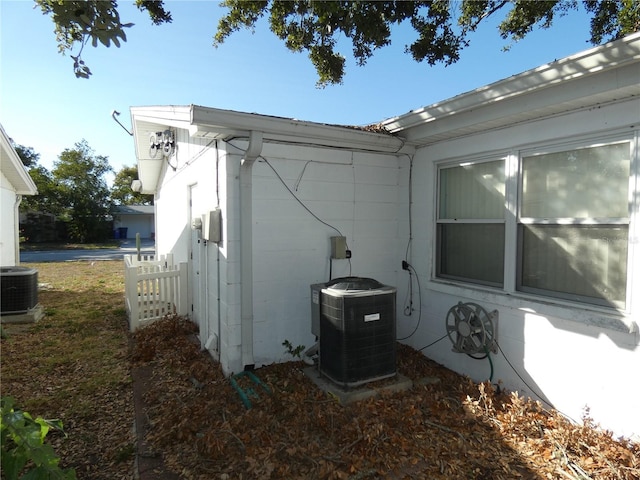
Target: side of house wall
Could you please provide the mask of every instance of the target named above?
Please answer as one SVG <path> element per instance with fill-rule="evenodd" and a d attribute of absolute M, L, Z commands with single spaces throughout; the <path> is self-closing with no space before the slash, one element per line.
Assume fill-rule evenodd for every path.
<path fill-rule="evenodd" d="M 359 153 L 344 150 L 265 144 L 261 156 L 252 167 L 253 201 L 253 347 L 256 366 L 290 359 L 282 342 L 309 347 L 316 341 L 311 332 L 311 304 L 310 285 L 346 275 L 372 277 L 385 284 L 398 287 L 398 311 L 401 316 L 401 304 L 406 288 L 406 278 L 402 275 L 402 285 L 397 285 L 398 273 L 407 248 L 408 222 L 408 157 Z M 186 131 L 178 131 L 178 154 L 169 161 L 176 169 L 166 168 L 157 200 L 157 250 L 159 254 L 172 252 L 176 262 L 189 260 L 191 272 L 192 319 L 200 325 L 201 342 L 221 363 L 226 372 L 236 371 L 242 365 L 241 360 L 240 190 L 240 166 L 246 144 L 239 139 L 230 144 L 189 138 Z M 191 226 L 192 220 L 219 206 L 222 216 L 222 240 L 220 244 L 198 241 Z M 349 260 L 330 260 L 331 236 L 345 236 L 353 257 Z"/>
<path fill-rule="evenodd" d="M 159 191 L 156 197 L 156 249 L 159 254 L 173 253 L 176 262 L 189 262 L 189 274 L 190 318 L 199 326 L 201 346 L 209 351 L 214 358 L 219 360 L 225 372 L 237 370 L 240 363 L 240 290 L 238 228 L 238 175 L 241 156 L 226 154 L 227 145 L 220 141 L 190 137 L 187 131 L 178 129 L 176 155 L 171 158 L 164 170 Z M 205 240 L 200 229 L 194 228 L 193 222 L 217 208 L 221 209 L 222 239 L 220 243 Z"/>
<path fill-rule="evenodd" d="M 159 187 L 154 202 L 156 206 L 156 245 L 159 254 L 173 253 L 176 262 L 188 261 L 191 255 L 192 217 L 199 216 L 208 209 L 215 207 L 216 158 L 214 150 L 206 139 L 191 138 L 186 130 L 178 130 L 176 136 L 176 153 L 167 160 L 162 160 L 164 164 Z M 202 193 L 194 193 L 193 188 Z M 200 195 L 197 199 L 190 196 Z"/>
<path fill-rule="evenodd" d="M 3 173 L 0 173 L 0 216 L 2 224 L 0 234 L 0 264 L 3 266 L 15 266 L 19 259 L 16 258 L 17 247 L 16 242 L 16 228 L 17 224 L 16 219 L 16 207 L 15 209 L 16 197 L 15 190 Z"/>
<path fill-rule="evenodd" d="M 399 252 L 406 246 L 399 235 L 406 230 L 408 196 L 402 196 L 403 208 L 399 206 L 399 185 L 404 182 L 406 191 L 406 169 L 401 171 L 399 158 L 394 155 L 379 155 L 333 149 L 324 149 L 266 144 L 262 156 L 253 167 L 253 203 L 254 227 L 253 262 L 254 288 L 254 353 L 257 365 L 291 359 L 283 345 L 285 339 L 293 346 L 311 347 L 316 339 L 311 333 L 311 284 L 320 283 L 342 276 L 358 276 L 374 278 L 384 284 L 396 286 L 396 273 L 400 268 Z M 351 259 L 330 259 L 332 236 L 345 236 Z"/>
<path fill-rule="evenodd" d="M 632 245 L 637 244 L 640 201 L 637 184 L 631 202 L 631 215 L 628 274 L 631 278 L 631 301 L 624 311 L 600 308 L 514 292 L 434 279 L 437 164 L 448 159 L 476 158 L 481 155 L 515 153 L 532 146 L 555 144 L 616 134 L 629 136 L 636 145 L 631 169 L 638 169 L 638 136 L 637 123 L 640 101 L 635 100 L 575 112 L 436 144 L 419 150 L 415 157 L 413 176 L 413 251 L 411 262 L 417 270 L 423 290 L 422 301 L 422 326 L 407 342 L 418 349 L 427 346 L 445 334 L 445 318 L 450 308 L 460 302 L 475 302 L 489 311 L 498 310 L 497 338 L 501 351 L 491 355 L 492 365 L 485 359 L 475 360 L 464 354 L 452 352 L 451 343 L 447 338 L 424 350 L 425 355 L 476 380 L 487 380 L 493 370 L 493 382 L 544 400 L 575 420 L 580 420 L 587 407 L 592 418 L 602 426 L 622 435 L 640 435 L 640 417 L 637 411 L 640 384 L 636 379 L 640 358 L 638 323 L 640 319 L 640 251 Z M 514 257 L 507 269 L 516 269 Z"/>

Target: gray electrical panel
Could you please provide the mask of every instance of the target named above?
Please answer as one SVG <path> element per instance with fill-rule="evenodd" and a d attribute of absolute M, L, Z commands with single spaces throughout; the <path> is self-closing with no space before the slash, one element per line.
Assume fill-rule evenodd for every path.
<path fill-rule="evenodd" d="M 202 231 L 203 239 L 207 241 L 211 241 L 218 244 L 221 240 L 222 233 L 221 214 L 221 210 L 217 208 L 204 214 L 202 220 Z"/>
<path fill-rule="evenodd" d="M 331 259 L 347 259 L 347 250 L 346 237 L 342 236 L 335 236 L 331 238 Z"/>

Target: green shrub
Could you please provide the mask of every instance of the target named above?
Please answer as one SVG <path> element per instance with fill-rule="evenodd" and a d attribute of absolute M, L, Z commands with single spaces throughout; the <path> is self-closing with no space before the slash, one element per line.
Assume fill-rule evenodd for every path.
<path fill-rule="evenodd" d="M 298 346 L 294 348 L 292 343 L 289 340 L 285 339 L 282 344 L 286 349 L 286 353 L 287 353 L 293 357 L 296 358 L 300 359 L 301 357 L 302 352 L 304 351 L 305 347 L 304 345 L 298 345 Z"/>
<path fill-rule="evenodd" d="M 40 417 L 34 420 L 29 413 L 15 408 L 15 401 L 10 397 L 1 397 L 0 402 L 0 413 L 1 417 L 0 430 L 0 450 L 3 478 L 7 480 L 50 480 L 54 479 L 67 480 L 76 480 L 76 475 L 73 469 L 62 470 L 58 465 L 60 460 L 56 455 L 51 445 L 44 443 L 45 438 L 51 428 L 62 431 L 62 422 L 58 420 L 46 420 Z"/>

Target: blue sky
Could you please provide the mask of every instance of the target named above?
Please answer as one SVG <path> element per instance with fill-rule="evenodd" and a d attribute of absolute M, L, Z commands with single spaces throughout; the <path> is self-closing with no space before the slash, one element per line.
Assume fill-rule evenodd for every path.
<path fill-rule="evenodd" d="M 413 39 L 410 27 L 396 27 L 391 46 L 377 51 L 364 67 L 356 67 L 347 47 L 343 52 L 347 58 L 346 76 L 342 85 L 316 89 L 316 73 L 306 55 L 290 53 L 262 22 L 254 34 L 244 30 L 234 34 L 219 48 L 212 47 L 212 39 L 223 10 L 216 1 L 165 1 L 173 17 L 173 24 L 153 27 L 146 13 L 139 12 L 131 2 L 119 1 L 121 21 L 136 23 L 127 33 L 128 41 L 119 48 L 84 48 L 83 57 L 93 74 L 89 80 L 75 78 L 70 57 L 59 55 L 50 17 L 42 15 L 31 0 L 0 0 L 0 123 L 16 143 L 33 148 L 40 156 L 40 163 L 50 170 L 62 151 L 85 138 L 97 155 L 107 156 L 114 170 L 135 164 L 133 140 L 110 118 L 113 110 L 121 111 L 120 121 L 130 127 L 130 106 L 192 104 L 334 124 L 367 125 L 417 109 L 590 48 L 587 16 L 581 11 L 556 20 L 551 30 L 537 30 L 506 52 L 502 48 L 509 43 L 500 38 L 493 23 L 484 25 L 471 37 L 471 46 L 463 51 L 459 63 L 446 67 L 416 63 L 403 49 Z"/>

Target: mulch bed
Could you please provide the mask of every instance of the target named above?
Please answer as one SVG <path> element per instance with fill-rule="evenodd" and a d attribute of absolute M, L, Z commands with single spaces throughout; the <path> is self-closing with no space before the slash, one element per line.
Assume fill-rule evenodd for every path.
<path fill-rule="evenodd" d="M 190 321 L 174 316 L 139 330 L 134 336 L 131 356 L 135 383 L 139 388 L 137 423 L 139 428 L 138 459 L 141 479 L 269 479 L 273 478 L 328 479 L 562 479 L 640 479 L 640 445 L 599 430 L 586 415 L 580 426 L 514 392 L 499 392 L 489 383 L 478 384 L 439 365 L 409 347 L 398 345 L 398 371 L 415 382 L 410 391 L 392 393 L 342 406 L 318 389 L 303 373 L 303 362 L 276 364 L 256 369 L 255 374 L 273 393 L 261 393 L 248 410 L 217 364 L 192 341 L 197 328 Z M 438 382 L 419 382 L 425 378 L 438 378 Z"/>

